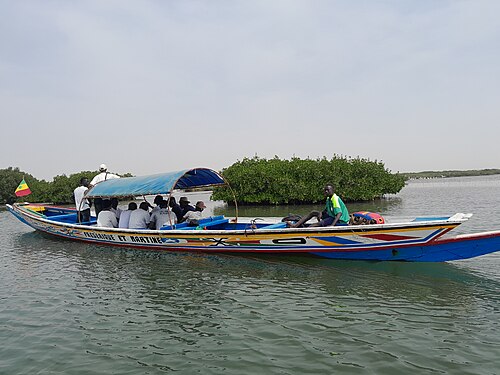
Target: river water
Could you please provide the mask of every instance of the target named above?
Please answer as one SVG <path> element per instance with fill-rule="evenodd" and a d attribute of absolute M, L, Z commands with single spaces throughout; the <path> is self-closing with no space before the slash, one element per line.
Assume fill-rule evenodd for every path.
<path fill-rule="evenodd" d="M 500 374 L 500 253 L 460 262 L 425 264 L 386 262 L 339 261 L 296 256 L 244 256 L 156 253 L 104 247 L 55 239 L 33 231 L 5 211 L 0 211 L 0 374 L 245 374 Z M 398 195 L 369 203 L 348 205 L 351 211 L 363 209 L 382 213 L 389 221 L 404 217 L 472 212 L 473 218 L 454 231 L 460 234 L 500 228 L 500 176 L 411 181 Z M 311 207 L 297 206 L 272 208 L 240 208 L 240 216 L 284 216 L 290 213 L 306 213 Z M 219 202 L 206 202 L 210 212 L 231 214 L 234 210 Z M 192 200 L 208 197 L 190 195 Z"/>

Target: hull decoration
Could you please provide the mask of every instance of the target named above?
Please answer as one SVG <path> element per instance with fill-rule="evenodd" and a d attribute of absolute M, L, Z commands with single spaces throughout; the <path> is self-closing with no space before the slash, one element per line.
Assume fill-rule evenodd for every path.
<path fill-rule="evenodd" d="M 469 218 L 470 215 L 458 214 L 446 219 L 441 218 L 437 220 L 430 218 L 427 222 L 421 219 L 414 222 L 357 226 L 313 228 L 275 228 L 282 223 L 260 223 L 256 229 L 250 220 L 243 220 L 233 225 L 228 219 L 208 218 L 203 229 L 194 229 L 138 230 L 111 228 L 100 228 L 93 225 L 84 225 L 56 221 L 59 216 L 74 216 L 76 222 L 76 213 L 51 216 L 42 214 L 43 210 L 34 211 L 28 206 L 16 205 L 8 207 L 9 211 L 26 224 L 39 231 L 63 238 L 99 244 L 130 247 L 153 250 L 174 251 L 190 251 L 224 253 L 259 253 L 288 254 L 305 253 L 333 259 L 432 261 L 443 261 L 464 259 L 481 255 L 500 250 L 500 231 L 458 236 L 450 238 L 440 238 L 445 234 Z M 221 229 L 210 229 L 210 223 L 224 221 L 225 224 L 217 224 Z M 52 206 L 45 206 L 46 213 L 51 213 Z"/>
<path fill-rule="evenodd" d="M 407 222 L 327 227 L 287 228 L 284 223 L 271 221 L 255 223 L 255 220 L 238 218 L 230 220 L 221 216 L 202 219 L 197 227 L 188 227 L 182 224 L 172 227 L 166 226 L 159 230 L 140 230 L 96 227 L 95 218 L 85 225 L 77 223 L 75 210 L 47 205 L 14 204 L 7 206 L 8 210 L 21 221 L 35 229 L 48 234 L 68 239 L 98 244 L 167 251 L 192 251 L 210 253 L 296 254 L 300 253 L 335 259 L 412 261 L 437 262 L 464 259 L 486 254 L 500 250 L 500 231 L 489 232 L 451 237 L 442 236 L 470 218 L 472 214 L 457 214 L 450 217 L 420 218 Z M 206 169 L 198 169 L 163 175 L 154 175 L 152 179 L 161 189 L 146 185 L 146 177 L 114 179 L 99 183 L 86 194 L 88 198 L 129 196 L 133 194 L 168 194 L 174 189 L 222 184 L 223 180 L 216 172 Z"/>

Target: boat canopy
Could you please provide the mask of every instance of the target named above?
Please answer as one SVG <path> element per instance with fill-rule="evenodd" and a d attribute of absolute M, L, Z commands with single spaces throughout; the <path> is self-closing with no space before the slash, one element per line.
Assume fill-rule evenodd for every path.
<path fill-rule="evenodd" d="M 87 192 L 86 198 L 109 197 L 123 197 L 147 195 L 167 194 L 171 192 L 175 189 L 184 189 L 225 184 L 223 178 L 216 171 L 206 168 L 198 168 L 172 172 L 145 176 L 131 177 L 127 177 L 116 179 L 111 179 L 98 183 Z"/>

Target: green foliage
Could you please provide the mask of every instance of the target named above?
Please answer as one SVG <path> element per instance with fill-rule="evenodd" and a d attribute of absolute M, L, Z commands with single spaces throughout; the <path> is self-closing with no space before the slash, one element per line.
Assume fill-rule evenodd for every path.
<path fill-rule="evenodd" d="M 366 159 L 340 157 L 336 155 L 329 160 L 325 158 L 315 160 L 295 158 L 288 160 L 281 160 L 276 156 L 269 160 L 257 157 L 243 159 L 223 170 L 222 174 L 233 190 L 238 204 L 280 204 L 313 203 L 324 202 L 323 190 L 325 184 L 330 183 L 334 186 L 335 192 L 346 201 L 364 201 L 399 192 L 404 187 L 405 178 L 398 174 L 392 174 L 385 168 L 383 163 Z M 214 190 L 213 198 L 233 203 L 233 195 L 228 187 L 219 187 Z"/>
<path fill-rule="evenodd" d="M 10 168 L 0 170 L 0 203 L 10 203 L 15 201 L 16 197 L 14 193 L 19 184 L 22 181 L 23 175 L 29 187 L 30 186 L 28 181 L 30 181 L 32 176 L 25 174 L 18 169 L 20 168 L 16 168 L 8 167 Z"/>
<path fill-rule="evenodd" d="M 329 160 L 325 158 L 315 160 L 295 158 L 288 160 L 281 160 L 276 156 L 269 160 L 257 157 L 244 159 L 223 170 L 223 175 L 235 193 L 238 203 L 243 204 L 273 204 L 317 203 L 324 201 L 323 190 L 326 183 L 332 183 L 336 193 L 347 201 L 359 201 L 370 200 L 386 194 L 394 194 L 400 191 L 404 185 L 405 179 L 402 175 L 392 174 L 385 168 L 383 163 L 365 159 L 340 157 L 336 155 Z M 51 202 L 61 204 L 69 204 L 73 202 L 73 190 L 78 186 L 82 177 L 92 178 L 99 172 L 95 171 L 84 171 L 69 175 L 58 175 L 50 182 L 39 180 L 17 168 L 0 169 L 0 204 L 17 201 L 38 202 Z M 213 198 L 233 203 L 233 196 L 230 189 L 224 187 L 215 189 Z M 24 177 L 33 194 L 16 199 L 14 191 Z M 124 177 L 133 176 L 128 172 Z"/>

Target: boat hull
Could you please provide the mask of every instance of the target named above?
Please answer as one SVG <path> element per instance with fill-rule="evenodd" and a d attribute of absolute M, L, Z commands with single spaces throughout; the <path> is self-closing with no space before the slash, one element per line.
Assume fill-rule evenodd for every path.
<path fill-rule="evenodd" d="M 137 230 L 105 228 L 57 222 L 20 206 L 8 206 L 9 211 L 23 222 L 37 230 L 59 237 L 98 244 L 164 251 L 193 251 L 211 253 L 237 253 L 292 254 L 303 253 L 328 258 L 357 260 L 438 262 L 468 258 L 500 250 L 500 232 L 493 232 L 471 236 L 460 236 L 450 239 L 439 239 L 446 233 L 460 224 L 462 220 L 407 223 L 396 225 L 377 225 L 295 229 L 287 228 L 280 229 L 238 230 Z"/>
<path fill-rule="evenodd" d="M 440 262 L 460 260 L 472 258 L 500 251 L 500 231 L 487 232 L 464 236 L 458 236 L 447 239 L 439 239 L 424 245 L 401 247 L 390 247 L 376 251 L 372 250 L 362 250 L 353 252 L 337 251 L 317 253 L 311 253 L 319 256 L 334 259 L 359 260 L 396 261 L 429 262 Z"/>

